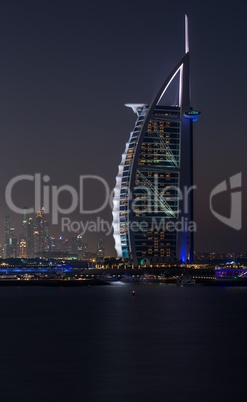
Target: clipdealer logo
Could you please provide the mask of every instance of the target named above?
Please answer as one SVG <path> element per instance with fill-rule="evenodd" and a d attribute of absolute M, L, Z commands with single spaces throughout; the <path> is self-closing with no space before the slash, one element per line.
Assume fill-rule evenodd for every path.
<path fill-rule="evenodd" d="M 79 191 L 69 185 L 61 185 L 60 187 L 48 184 L 51 178 L 47 175 L 42 176 L 39 172 L 33 175 L 24 174 L 16 176 L 10 180 L 6 187 L 5 194 L 5 199 L 8 206 L 13 212 L 20 214 L 24 214 L 24 209 L 19 207 L 13 200 L 13 192 L 15 185 L 25 182 L 32 182 L 34 194 L 34 206 L 25 210 L 26 214 L 37 212 L 43 207 L 47 213 L 52 213 L 52 224 L 58 224 L 59 214 L 64 215 L 72 213 L 78 208 L 80 213 L 85 215 L 98 213 L 103 210 L 108 204 L 113 208 L 113 193 L 115 189 L 111 190 L 105 179 L 96 175 L 85 175 L 79 176 Z M 186 214 L 188 214 L 190 194 L 197 186 L 185 187 L 181 190 L 178 186 L 169 185 L 161 190 L 157 179 L 155 179 L 155 188 L 151 190 L 148 186 L 135 186 L 134 191 L 142 191 L 142 196 L 141 200 L 145 202 L 146 207 L 142 209 L 142 213 L 147 212 L 154 207 L 154 213 L 168 213 L 169 216 L 177 217 L 181 210 Z M 84 208 L 83 195 L 85 192 L 85 182 L 89 180 L 94 181 L 94 185 L 101 186 L 100 191 L 103 191 L 104 197 L 104 202 L 98 208 L 87 210 Z M 128 215 L 131 210 L 137 213 L 139 209 L 140 198 L 135 198 L 128 187 L 126 196 L 130 202 L 129 209 L 125 210 Z M 66 208 L 61 207 L 62 192 L 70 195 L 71 201 L 70 206 Z M 172 208 L 169 203 L 173 203 Z"/>
<path fill-rule="evenodd" d="M 8 206 L 12 211 L 19 214 L 23 214 L 25 210 L 19 207 L 14 203 L 12 194 L 15 184 L 25 181 L 29 181 L 34 183 L 34 207 L 25 209 L 27 214 L 38 212 L 43 206 L 47 214 L 51 213 L 52 224 L 58 224 L 59 220 L 59 214 L 63 215 L 67 215 L 75 211 L 79 206 L 79 212 L 82 214 L 95 214 L 103 210 L 112 199 L 113 191 L 110 190 L 106 180 L 99 176 L 95 175 L 83 175 L 79 177 L 79 192 L 73 187 L 69 185 L 63 185 L 59 187 L 55 185 L 48 185 L 50 178 L 47 174 L 43 176 L 39 173 L 32 175 L 26 175 L 28 174 L 19 175 L 10 180 L 6 187 L 5 194 L 5 199 Z M 91 180 L 98 181 L 104 189 L 105 193 L 105 198 L 103 203 L 100 207 L 93 210 L 84 210 L 83 194 L 86 180 Z M 66 208 L 61 208 L 61 195 L 66 192 L 69 194 L 71 198 L 70 206 Z"/>
<path fill-rule="evenodd" d="M 240 189 L 242 185 L 242 172 L 238 173 L 238 174 L 231 176 L 228 183 L 226 179 L 220 183 L 211 191 L 210 198 L 210 209 L 213 215 L 220 221 L 226 225 L 232 228 L 237 230 L 241 230 L 242 226 L 242 192 Z M 217 195 L 225 191 L 229 192 L 231 205 L 230 208 L 230 217 L 223 216 L 218 212 L 213 209 L 212 202 L 213 198 Z"/>
<path fill-rule="evenodd" d="M 12 178 L 7 185 L 5 191 L 5 199 L 8 206 L 15 213 L 22 214 L 25 212 L 28 214 L 38 212 L 43 206 L 47 213 L 51 213 L 51 224 L 58 224 L 61 215 L 62 230 L 75 231 L 82 230 L 83 234 L 87 231 L 103 231 L 110 234 L 112 228 L 112 224 L 97 217 L 94 221 L 86 221 L 88 222 L 76 221 L 72 222 L 67 216 L 73 212 L 78 208 L 79 213 L 84 215 L 97 214 L 106 208 L 108 204 L 113 208 L 113 192 L 104 178 L 96 175 L 85 175 L 79 176 L 79 191 L 69 185 L 64 185 L 58 186 L 49 184 L 50 180 L 50 176 L 46 175 L 42 176 L 39 172 L 33 175 L 23 174 Z M 213 189 L 209 195 L 209 205 L 211 213 L 222 223 L 236 230 L 241 230 L 242 226 L 242 172 L 230 177 L 228 181 L 224 180 Z M 141 186 L 136 186 L 134 189 L 142 190 L 144 199 L 146 204 L 146 209 L 142 213 L 148 212 L 154 204 L 154 213 L 163 213 L 173 217 L 175 221 L 179 218 L 181 211 L 183 216 L 188 216 L 190 192 L 197 189 L 196 185 L 182 190 L 173 186 L 168 186 L 160 192 L 158 181 L 155 181 L 155 194 L 151 192 L 149 187 Z M 26 181 L 33 183 L 34 197 L 34 206 L 25 210 L 16 205 L 13 199 L 13 190 L 16 184 Z M 103 191 L 105 196 L 104 201 L 98 208 L 89 210 L 84 209 L 83 195 L 85 188 L 85 183 L 89 180 L 93 180 L 95 185 L 100 186 L 100 191 Z M 213 200 L 215 196 L 224 192 L 229 192 L 231 204 L 230 211 L 230 216 L 225 216 L 213 208 Z M 132 211 L 139 213 L 139 209 L 138 202 L 128 188 L 128 197 Z M 71 199 L 70 205 L 66 208 L 61 207 L 61 200 L 64 193 L 68 193 Z M 189 224 L 196 232 L 196 222 L 189 222 L 186 217 L 181 226 L 186 228 L 181 231 L 188 231 Z M 176 207 L 171 208 L 168 202 L 175 202 Z M 179 206 L 184 208 L 179 210 Z M 129 209 L 125 212 L 129 214 Z"/>

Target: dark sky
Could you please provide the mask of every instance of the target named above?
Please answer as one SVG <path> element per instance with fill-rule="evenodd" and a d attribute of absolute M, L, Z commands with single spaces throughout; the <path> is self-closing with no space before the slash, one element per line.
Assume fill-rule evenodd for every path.
<path fill-rule="evenodd" d="M 39 173 L 51 176 L 51 185 L 69 184 L 79 190 L 79 175 L 93 174 L 102 176 L 113 189 L 118 165 L 127 140 L 135 122 L 135 115 L 123 105 L 127 102 L 150 102 L 170 71 L 184 54 L 184 13 L 189 15 L 191 62 L 192 94 L 192 105 L 203 112 L 194 128 L 195 172 L 195 183 L 198 188 L 195 195 L 195 217 L 198 227 L 195 244 L 196 250 L 237 251 L 246 250 L 247 218 L 243 207 L 243 229 L 239 231 L 229 228 L 217 220 L 209 211 L 209 193 L 218 183 L 239 172 L 243 172 L 243 190 L 246 186 L 247 169 L 246 164 L 247 137 L 246 132 L 246 104 L 247 82 L 246 77 L 247 45 L 246 5 L 242 2 L 204 1 L 99 1 L 6 1 L 2 0 L 0 8 L 0 73 L 1 189 L 0 203 L 1 221 L 8 211 L 4 198 L 4 191 L 9 180 L 18 175 Z M 31 183 L 16 188 L 15 199 L 20 206 L 30 206 L 33 202 Z M 96 185 L 86 189 L 85 203 L 96 206 L 101 199 L 101 186 Z M 222 195 L 218 201 L 221 212 L 229 215 L 229 195 Z M 102 233 L 84 236 L 93 250 Z M 111 235 L 107 239 L 107 253 L 114 253 L 113 239 Z M 12 222 L 20 232 L 20 217 L 12 213 Z M 111 211 L 108 207 L 100 216 L 111 223 Z M 77 212 L 70 216 L 72 220 L 87 220 Z M 52 227 L 52 234 L 60 234 L 60 225 Z M 63 205 L 68 205 L 69 199 L 64 198 Z M 242 206 L 246 205 L 245 193 Z"/>

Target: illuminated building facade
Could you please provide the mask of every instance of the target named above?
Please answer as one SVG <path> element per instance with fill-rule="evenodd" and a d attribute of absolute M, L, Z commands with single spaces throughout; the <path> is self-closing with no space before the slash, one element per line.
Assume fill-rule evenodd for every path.
<path fill-rule="evenodd" d="M 27 258 L 27 243 L 25 239 L 21 237 L 19 243 L 19 257 L 22 258 Z"/>
<path fill-rule="evenodd" d="M 34 249 L 34 254 L 50 251 L 50 246 L 49 235 L 48 224 L 45 210 L 46 209 L 42 208 L 41 209 L 38 213 L 37 211 L 34 224 L 34 235 L 33 239 Z"/>
<path fill-rule="evenodd" d="M 188 20 L 186 15 L 185 20 L 185 54 L 167 78 L 150 105 L 142 104 L 125 104 L 132 108 L 137 117 L 134 129 L 131 133 L 121 160 L 115 186 L 113 204 L 113 223 L 115 246 L 118 256 L 132 259 L 134 265 L 162 264 L 162 263 L 192 260 L 193 256 L 193 197 L 191 189 L 193 182 L 193 121 L 199 117 L 200 112 L 192 109 L 190 105 L 190 90 Z M 179 100 L 177 105 L 162 106 L 161 101 L 167 89 L 176 76 L 179 78 Z"/>
<path fill-rule="evenodd" d="M 8 258 L 9 257 L 9 253 L 10 237 L 10 218 L 9 216 L 5 216 L 4 219 L 4 258 Z"/>
<path fill-rule="evenodd" d="M 28 258 L 33 258 L 34 256 L 34 231 L 33 218 L 31 217 L 29 217 L 27 223 L 27 254 Z"/>
<path fill-rule="evenodd" d="M 97 246 L 97 261 L 99 262 L 103 261 L 103 260 L 105 256 L 105 243 L 103 239 L 100 239 Z"/>

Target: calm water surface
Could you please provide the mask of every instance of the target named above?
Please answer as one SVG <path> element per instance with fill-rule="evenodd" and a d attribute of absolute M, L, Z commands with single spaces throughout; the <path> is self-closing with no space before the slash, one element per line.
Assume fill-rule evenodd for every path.
<path fill-rule="evenodd" d="M 0 288 L 1 311 L 0 316 L 0 402 L 23 402 L 91 401 L 142 402 L 166 401 L 171 402 L 196 402 L 247 401 L 247 288 L 180 287 L 163 285 L 145 285 L 115 284 L 108 286 L 86 288 L 25 288 Z M 136 296 L 132 297 L 132 289 L 136 289 Z"/>

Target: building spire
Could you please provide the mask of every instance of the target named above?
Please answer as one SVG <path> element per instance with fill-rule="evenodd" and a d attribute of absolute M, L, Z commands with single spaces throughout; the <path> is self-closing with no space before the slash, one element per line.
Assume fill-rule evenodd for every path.
<path fill-rule="evenodd" d="M 189 51 L 189 32 L 188 21 L 188 17 L 186 13 L 185 15 L 185 53 L 187 54 Z"/>

